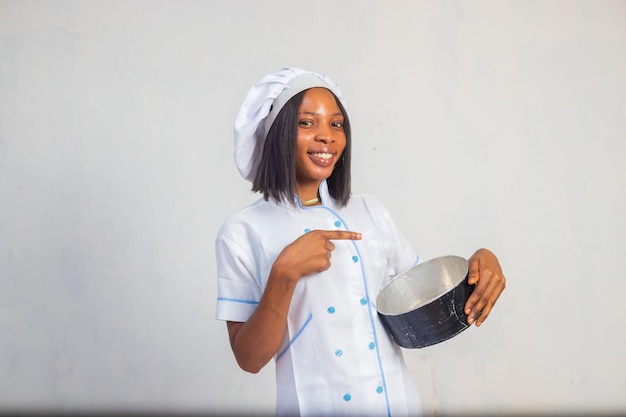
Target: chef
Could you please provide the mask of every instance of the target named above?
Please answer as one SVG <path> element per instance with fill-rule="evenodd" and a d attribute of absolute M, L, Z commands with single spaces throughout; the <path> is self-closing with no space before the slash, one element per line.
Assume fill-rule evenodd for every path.
<path fill-rule="evenodd" d="M 361 416 L 412 416 L 421 414 L 419 394 L 398 346 L 391 341 L 378 317 L 375 304 L 376 294 L 388 279 L 421 262 L 416 252 L 395 224 L 390 214 L 376 197 L 369 195 L 352 195 L 350 185 L 351 143 L 350 123 L 340 88 L 328 76 L 296 68 L 283 68 L 259 81 L 248 92 L 235 121 L 235 161 L 242 176 L 252 182 L 252 190 L 263 194 L 260 199 L 226 219 L 216 238 L 218 300 L 216 318 L 226 321 L 232 349 L 240 368 L 255 374 L 271 360 L 276 360 L 277 415 L 292 416 L 356 415 Z M 489 250 L 480 249 L 470 259 L 470 283 L 477 286 L 466 306 L 470 324 L 484 321 L 506 284 L 498 260 Z"/>

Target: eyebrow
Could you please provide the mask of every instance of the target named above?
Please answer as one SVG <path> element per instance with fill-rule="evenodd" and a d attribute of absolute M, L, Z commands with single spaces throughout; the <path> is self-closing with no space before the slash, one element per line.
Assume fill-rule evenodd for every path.
<path fill-rule="evenodd" d="M 299 115 L 303 114 L 319 116 L 319 113 L 313 112 L 303 111 L 298 113 Z M 330 115 L 331 116 L 335 117 L 336 116 L 344 116 L 341 112 L 337 112 Z"/>

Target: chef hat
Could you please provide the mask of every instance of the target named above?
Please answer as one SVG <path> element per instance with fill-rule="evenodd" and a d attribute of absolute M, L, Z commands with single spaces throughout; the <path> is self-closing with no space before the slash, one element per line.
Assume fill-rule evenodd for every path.
<path fill-rule="evenodd" d="M 266 76 L 250 89 L 241 106 L 234 125 L 235 159 L 238 170 L 244 178 L 252 182 L 255 177 L 262 157 L 263 147 L 268 133 L 277 115 L 290 98 L 303 91 L 315 87 L 324 87 L 331 91 L 343 102 L 341 91 L 337 85 L 327 76 L 297 68 L 284 68 Z"/>

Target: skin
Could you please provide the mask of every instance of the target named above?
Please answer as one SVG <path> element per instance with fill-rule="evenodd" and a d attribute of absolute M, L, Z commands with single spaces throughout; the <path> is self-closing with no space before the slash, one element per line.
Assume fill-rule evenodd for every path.
<path fill-rule="evenodd" d="M 231 346 L 239 366 L 244 370 L 253 373 L 259 372 L 276 354 L 284 336 L 291 299 L 298 279 L 330 269 L 332 253 L 335 247 L 333 240 L 361 240 L 361 234 L 353 231 L 315 230 L 301 236 L 282 250 L 272 266 L 264 292 L 254 313 L 246 322 L 227 322 Z M 296 141 L 296 171 L 297 193 L 302 202 L 317 197 L 321 181 L 330 176 L 346 145 L 346 138 L 343 129 L 343 116 L 332 94 L 324 88 L 312 88 L 306 92 L 299 110 L 298 129 Z M 496 256 L 487 249 L 479 249 L 469 260 L 469 283 L 476 286 L 465 307 L 469 324 L 481 325 L 488 316 L 505 286 L 505 279 Z"/>
<path fill-rule="evenodd" d="M 474 322 L 478 328 L 488 317 L 495 303 L 505 288 L 506 284 L 506 279 L 503 273 L 497 257 L 490 251 L 483 248 L 475 252 L 469 259 L 468 283 L 475 286 L 474 290 L 466 303 L 464 311 L 468 317 L 467 321 L 471 326 Z"/>
<path fill-rule="evenodd" d="M 297 193 L 303 202 L 317 197 L 320 184 L 323 179 L 327 179 L 332 174 L 334 167 L 346 147 L 346 139 L 343 127 L 344 117 L 333 96 L 329 91 L 323 88 L 312 88 L 305 93 L 298 115 L 298 131 L 296 141 L 296 181 Z"/>

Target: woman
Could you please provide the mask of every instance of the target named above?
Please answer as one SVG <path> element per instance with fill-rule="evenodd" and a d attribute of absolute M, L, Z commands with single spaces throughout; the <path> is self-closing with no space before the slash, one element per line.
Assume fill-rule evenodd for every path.
<path fill-rule="evenodd" d="M 392 277 L 418 263 L 420 259 L 394 223 L 389 213 L 375 197 L 366 195 L 352 196 L 350 192 L 350 168 L 351 144 L 350 125 L 339 87 L 326 76 L 295 68 L 284 68 L 265 77 L 249 91 L 235 122 L 235 158 L 241 174 L 253 183 L 252 189 L 263 194 L 262 198 L 227 219 L 217 235 L 218 294 L 217 319 L 226 320 L 234 356 L 242 369 L 256 373 L 274 357 L 277 376 L 277 414 L 311 416 L 334 415 L 376 415 L 403 416 L 420 414 L 420 402 L 416 387 L 404 362 L 400 348 L 391 341 L 377 315 L 374 302 L 385 277 Z M 470 258 L 470 283 L 477 285 L 466 306 L 469 323 L 479 325 L 486 319 L 506 283 L 496 256 L 482 248 Z"/>

